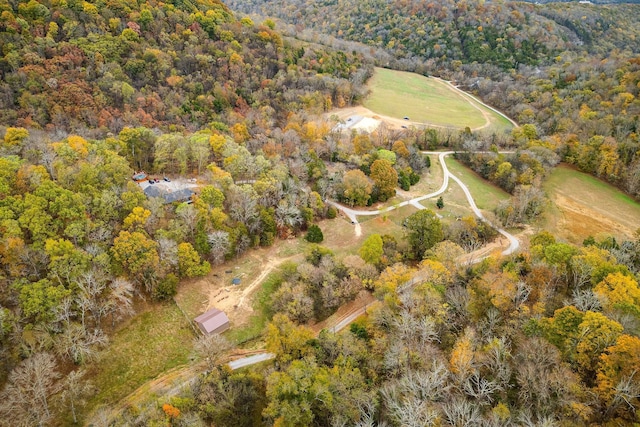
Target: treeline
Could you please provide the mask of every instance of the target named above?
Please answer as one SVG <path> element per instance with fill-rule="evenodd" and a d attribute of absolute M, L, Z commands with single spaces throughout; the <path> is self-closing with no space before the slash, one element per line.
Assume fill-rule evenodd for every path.
<path fill-rule="evenodd" d="M 523 69 L 519 75 L 523 78 L 494 83 L 484 79 L 479 85 L 479 91 L 483 98 L 505 111 L 522 123 L 534 124 L 545 146 L 559 154 L 563 160 L 575 165 L 581 170 L 597 176 L 619 187 L 636 198 L 640 197 L 640 165 L 638 131 L 638 118 L 640 114 L 639 86 L 640 78 L 640 61 L 636 58 L 629 58 L 622 53 L 611 55 L 606 61 L 595 57 L 582 60 L 571 54 L 563 55 L 556 64 L 541 70 Z"/>
<path fill-rule="evenodd" d="M 588 240 L 588 246 L 578 247 L 556 241 L 546 232 L 532 236 L 530 252 L 500 259 L 490 258 L 474 266 L 460 267 L 450 242 L 436 243 L 427 258 L 416 265 L 392 264 L 367 282 L 379 300 L 367 308 L 367 315 L 353 323 L 348 330 L 335 334 L 322 331 L 317 335 L 281 314 L 275 315 L 266 332 L 267 350 L 277 355 L 273 365 L 232 371 L 219 364 L 178 397 L 160 398 L 141 412 L 124 412 L 118 422 L 142 421 L 148 423 L 169 417 L 175 425 L 277 425 L 300 426 L 338 424 L 364 426 L 383 425 L 414 426 L 437 425 L 581 425 L 595 423 L 606 425 L 638 423 L 640 348 L 640 289 L 636 276 L 640 271 L 639 238 L 622 242 Z M 365 262 L 352 255 L 343 260 L 349 274 L 362 280 L 356 266 Z M 210 355 L 219 362 L 224 351 L 214 351 Z M 302 263 L 296 270 L 313 272 Z M 331 268 L 323 270 L 327 278 L 333 275 Z"/>
<path fill-rule="evenodd" d="M 93 360 L 98 350 L 108 344 L 108 334 L 118 322 L 134 314 L 135 299 L 141 297 L 162 300 L 173 296 L 181 279 L 208 274 L 211 265 L 239 255 L 252 247 L 272 245 L 278 236 L 285 237 L 298 232 L 328 212 L 318 193 L 305 191 L 304 183 L 291 176 L 286 165 L 253 156 L 229 137 L 222 139 L 230 158 L 256 168 L 252 184 L 235 184 L 231 173 L 211 163 L 217 136 L 206 132 L 184 139 L 195 153 L 202 139 L 206 141 L 202 158 L 187 157 L 188 168 L 201 163 L 208 167 L 193 203 L 167 204 L 163 198 L 147 198 L 138 185 L 131 180 L 133 169 L 124 155 L 132 153 L 131 147 L 145 138 L 152 140 L 180 139 L 178 135 L 156 136 L 145 128 L 125 128 L 117 137 L 104 140 L 87 140 L 76 135 L 52 142 L 44 134 L 19 128 L 8 128 L 3 139 L 0 184 L 0 332 L 2 369 L 1 378 L 5 383 L 0 411 L 22 426 L 50 422 L 53 407 L 45 402 L 34 406 L 31 393 L 25 393 L 23 381 L 32 382 L 34 372 L 45 363 L 52 372 L 69 372 L 65 366 L 81 366 Z M 66 382 L 49 377 L 51 389 L 38 392 L 56 394 Z M 76 383 L 85 384 L 86 380 L 72 372 Z M 233 172 L 236 163 L 228 161 L 227 169 Z"/>
<path fill-rule="evenodd" d="M 277 239 L 298 235 L 319 219 L 336 216 L 336 209 L 324 203 L 326 198 L 343 191 L 342 170 L 375 168 L 379 157 L 394 155 L 394 163 L 385 161 L 393 180 L 384 182 L 388 191 L 396 190 L 399 172 L 416 175 L 427 163 L 411 139 L 396 139 L 397 135 L 378 133 L 356 153 L 352 140 L 364 138 L 356 134 L 343 138 L 332 132 L 330 123 L 308 121 L 302 113 L 289 115 L 285 128 L 270 128 L 268 136 L 257 131 L 267 125 L 256 118 L 228 125 L 218 121 L 195 133 L 163 133 L 143 127 L 124 127 L 117 135 L 97 140 L 74 135 L 61 139 L 40 130 L 6 127 L 0 146 L 0 292 L 2 382 L 6 382 L 3 394 L 15 419 L 27 424 L 50 421 L 53 408 L 48 404 L 35 407 L 29 393 L 24 395 L 19 376 L 44 364 L 67 376 L 61 382 L 52 376 L 50 394 L 58 396 L 68 377 L 76 384 L 87 384 L 82 375 L 68 369 L 89 363 L 108 342 L 108 334 L 122 320 L 134 314 L 136 298 L 163 300 L 175 295 L 181 279 L 206 275 L 212 266 L 241 255 L 251 248 L 272 245 Z M 363 289 L 343 264 L 321 254 L 286 278 L 271 309 L 285 312 L 299 319 L 323 318 Z M 142 168 L 152 177 L 165 176 L 178 180 L 197 175 L 198 185 L 191 203 L 167 203 L 163 197 L 148 197 L 130 177 Z M 366 266 L 360 266 L 364 279 L 370 279 Z M 331 279 L 319 272 L 329 271 Z"/>
<path fill-rule="evenodd" d="M 231 2 L 237 10 L 278 17 L 309 38 L 307 29 L 347 40 L 362 41 L 375 49 L 372 55 L 380 65 L 453 80 L 467 90 L 475 92 L 485 100 L 522 124 L 534 124 L 539 139 L 563 160 L 610 182 L 636 198 L 640 197 L 640 159 L 638 155 L 638 117 L 640 112 L 637 38 L 640 12 L 635 4 L 595 5 L 572 3 L 543 4 L 464 2 L 451 3 L 397 2 L 325 2 L 311 5 L 301 1 L 257 2 Z M 333 39 L 318 35 L 326 44 L 339 44 Z M 516 43 L 506 50 L 503 43 Z M 517 58 L 521 52 L 526 58 Z"/>
<path fill-rule="evenodd" d="M 537 64 L 544 61 L 551 53 L 566 49 L 567 35 L 565 30 L 539 14 L 534 5 L 518 3 L 452 2 L 425 2 L 411 1 L 391 3 L 377 0 L 367 1 L 339 1 L 312 2 L 283 0 L 275 2 L 256 1 L 232 1 L 228 3 L 232 9 L 243 12 L 276 17 L 297 26 L 298 30 L 310 27 L 317 32 L 364 43 L 368 45 L 389 50 L 398 58 L 418 57 L 424 59 L 434 59 L 442 65 L 453 61 L 491 63 L 507 69 L 517 68 L 519 64 Z"/>
<path fill-rule="evenodd" d="M 126 126 L 138 126 L 196 130 L 213 121 L 229 121 L 244 117 L 258 107 L 267 120 L 278 121 L 301 109 L 324 111 L 334 104 L 345 105 L 359 96 L 359 90 L 350 79 L 361 65 L 361 59 L 356 55 L 284 41 L 270 20 L 256 26 L 248 17 L 238 21 L 226 6 L 215 0 L 194 3 L 174 2 L 158 4 L 146 2 L 134 6 L 123 2 L 55 2 L 35 1 L 0 4 L 0 40 L 4 47 L 0 65 L 0 117 L 3 124 L 65 132 L 89 132 L 103 137 L 107 132 L 118 133 Z"/>

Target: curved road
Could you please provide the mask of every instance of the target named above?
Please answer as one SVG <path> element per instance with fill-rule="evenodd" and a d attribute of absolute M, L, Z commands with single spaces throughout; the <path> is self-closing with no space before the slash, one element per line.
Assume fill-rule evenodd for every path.
<path fill-rule="evenodd" d="M 424 154 L 438 155 L 439 161 L 442 167 L 444 176 L 442 185 L 437 191 L 402 202 L 384 209 L 369 211 L 352 209 L 333 201 L 327 200 L 327 202 L 343 212 L 354 224 L 358 224 L 357 216 L 375 216 L 404 206 L 411 205 L 419 209 L 425 209 L 425 207 L 418 202 L 435 197 L 443 193 L 448 187 L 450 179 L 454 180 L 462 189 L 474 214 L 481 220 L 488 223 L 493 226 L 483 215 L 477 206 L 467 186 L 458 178 L 449 171 L 445 161 L 446 156 L 454 153 L 454 151 L 438 152 L 433 152 L 425 151 Z M 508 239 L 510 243 L 509 247 L 502 252 L 502 255 L 509 255 L 515 252 L 519 247 L 519 242 L 515 237 L 503 229 L 495 227 L 498 232 Z"/>
<path fill-rule="evenodd" d="M 486 222 L 496 228 L 498 232 L 509 240 L 509 247 L 502 251 L 501 254 L 506 256 L 511 254 L 518 250 L 520 245 L 518 240 L 504 229 L 495 227 L 485 218 L 475 202 L 467 186 L 457 177 L 448 170 L 445 160 L 446 156 L 454 153 L 453 151 L 441 152 L 431 152 L 425 151 L 424 154 L 437 154 L 444 173 L 443 184 L 437 191 L 386 208 L 381 210 L 367 211 L 352 209 L 333 201 L 327 200 L 327 202 L 343 212 L 354 223 L 356 227 L 360 227 L 356 216 L 375 216 L 398 208 L 404 206 L 411 205 L 419 209 L 427 209 L 419 202 L 442 194 L 448 187 L 450 179 L 454 180 L 462 189 L 474 214 L 482 221 Z M 275 355 L 266 352 L 229 362 L 228 364 L 232 370 L 238 369 L 268 360 L 274 359 Z M 335 326 L 328 330 L 335 333 L 346 327 L 357 318 L 366 312 L 367 307 L 365 306 L 343 319 Z M 490 255 L 475 259 L 470 264 L 478 263 L 490 256 Z"/>

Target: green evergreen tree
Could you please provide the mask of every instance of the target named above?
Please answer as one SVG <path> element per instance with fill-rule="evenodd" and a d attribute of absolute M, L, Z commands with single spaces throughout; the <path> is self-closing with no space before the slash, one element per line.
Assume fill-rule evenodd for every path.
<path fill-rule="evenodd" d="M 320 227 L 314 224 L 309 227 L 307 233 L 304 239 L 311 243 L 319 243 L 323 241 L 324 237 Z"/>

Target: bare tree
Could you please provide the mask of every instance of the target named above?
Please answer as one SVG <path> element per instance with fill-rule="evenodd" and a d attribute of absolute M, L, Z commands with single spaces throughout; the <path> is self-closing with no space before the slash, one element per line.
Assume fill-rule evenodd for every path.
<path fill-rule="evenodd" d="M 94 320 L 95 324 L 99 324 L 103 313 L 102 310 L 101 298 L 107 286 L 107 280 L 103 273 L 96 269 L 93 269 L 81 275 L 77 282 L 79 292 L 76 300 L 76 304 L 80 311 L 81 317 L 82 327 L 86 328 L 85 319 L 85 314 L 88 310 Z"/>
<path fill-rule="evenodd" d="M 587 311 L 591 311 L 598 312 L 602 310 L 602 305 L 600 300 L 596 294 L 594 293 L 592 289 L 586 289 L 582 290 L 578 289 L 574 289 L 573 291 L 571 300 L 565 302 L 565 305 L 571 305 L 575 306 L 578 310 L 586 312 Z"/>
<path fill-rule="evenodd" d="M 493 394 L 502 390 L 502 387 L 497 383 L 486 378 L 484 378 L 476 371 L 464 382 L 463 387 L 464 392 L 469 396 L 475 399 L 479 404 L 489 404 L 493 402 Z"/>
<path fill-rule="evenodd" d="M 111 315 L 112 327 L 115 326 L 115 322 L 120 320 L 127 316 L 131 316 L 135 312 L 133 308 L 134 285 L 129 281 L 123 278 L 117 278 L 109 284 L 110 291 L 105 305 L 107 312 Z"/>
<path fill-rule="evenodd" d="M 408 371 L 399 381 L 399 385 L 403 393 L 418 397 L 421 399 L 436 402 L 442 400 L 451 387 L 447 383 L 449 372 L 445 365 L 440 360 L 433 360 L 430 371 Z"/>
<path fill-rule="evenodd" d="M 409 362 L 409 353 L 401 340 L 394 340 L 389 346 L 384 356 L 383 363 L 385 370 L 389 371 L 391 375 L 398 375 Z"/>
<path fill-rule="evenodd" d="M 410 427 L 415 427 L 434 426 L 439 417 L 437 411 L 426 402 L 414 396 L 404 397 L 398 395 L 397 388 L 392 386 L 382 390 L 381 393 L 390 416 L 393 419 L 400 425 Z"/>
<path fill-rule="evenodd" d="M 455 398 L 443 404 L 443 409 L 447 423 L 452 426 L 457 427 L 465 427 L 478 426 L 482 425 L 482 419 L 478 405 L 461 398 Z"/>
<path fill-rule="evenodd" d="M 227 206 L 230 217 L 234 220 L 243 223 L 251 231 L 253 223 L 257 222 L 259 215 L 257 200 L 257 195 L 252 187 L 248 185 L 244 185 L 242 186 L 232 186 L 229 190 L 225 202 Z"/>
<path fill-rule="evenodd" d="M 359 406 L 361 416 L 360 417 L 360 421 L 354 426 L 359 427 L 386 427 L 386 423 L 382 422 L 377 422 L 376 411 L 376 402 L 369 400 L 371 401 L 362 402 Z"/>
<path fill-rule="evenodd" d="M 95 427 L 108 427 L 112 425 L 112 416 L 113 412 L 112 408 L 106 406 L 102 406 L 97 409 L 91 419 L 89 425 L 93 425 Z"/>
<path fill-rule="evenodd" d="M 77 407 L 81 407 L 85 405 L 86 401 L 85 397 L 94 389 L 93 384 L 84 378 L 85 374 L 82 370 L 77 370 L 69 373 L 62 383 L 63 390 L 60 396 L 62 405 L 69 408 L 73 418 L 74 424 L 77 423 Z"/>
<path fill-rule="evenodd" d="M 399 317 L 395 317 L 394 320 L 393 325 L 397 330 L 401 339 L 406 343 L 412 346 L 418 345 L 421 346 L 427 343 L 431 343 L 439 341 L 438 333 L 435 320 L 430 316 L 425 316 L 418 319 L 414 317 L 406 310 L 402 310 Z"/>
<path fill-rule="evenodd" d="M 631 414 L 635 414 L 638 408 L 637 404 L 640 399 L 640 382 L 634 378 L 638 373 L 638 371 L 634 371 L 629 375 L 624 375 L 616 385 L 612 401 L 607 409 L 607 413 L 612 413 L 617 410 L 626 411 L 630 412 Z"/>
<path fill-rule="evenodd" d="M 56 381 L 60 376 L 56 369 L 55 357 L 47 353 L 38 353 L 27 359 L 14 369 L 9 376 L 7 385 L 0 395 L 0 399 L 3 403 L 0 407 L 0 424 L 8 426 L 46 426 L 51 419 L 49 404 L 49 397 L 58 391 L 59 387 Z"/>
<path fill-rule="evenodd" d="M 79 364 L 91 359 L 96 355 L 96 346 L 103 346 L 107 344 L 108 340 L 107 336 L 100 329 L 96 329 L 91 332 L 87 331 L 82 325 L 73 322 L 69 327 L 65 328 L 61 334 L 57 335 L 55 344 L 56 352 L 59 356 L 66 357 L 75 363 Z"/>
<path fill-rule="evenodd" d="M 181 219 L 189 231 L 189 235 L 193 236 L 195 229 L 198 216 L 198 212 L 196 208 L 190 204 L 185 205 L 180 205 L 176 212 L 177 216 Z"/>
<path fill-rule="evenodd" d="M 488 345 L 482 361 L 482 365 L 489 370 L 493 377 L 495 379 L 500 383 L 503 388 L 507 388 L 511 379 L 512 371 L 511 365 L 512 357 L 508 343 L 505 338 L 496 338 Z"/>
<path fill-rule="evenodd" d="M 579 381 L 576 376 L 560 359 L 560 354 L 557 348 L 540 338 L 534 338 L 521 343 L 515 358 L 518 368 L 516 372 L 516 379 L 518 387 L 518 396 L 522 407 L 531 411 L 535 416 L 539 418 L 545 415 L 552 415 L 561 407 L 571 404 L 574 399 L 574 392 Z"/>
<path fill-rule="evenodd" d="M 162 238 L 157 239 L 160 259 L 163 259 L 163 264 L 167 264 L 173 267 L 176 267 L 178 263 L 177 250 L 177 244 L 174 240 L 167 238 L 162 237 Z"/>
<path fill-rule="evenodd" d="M 210 246 L 210 254 L 213 264 L 219 264 L 224 261 L 225 255 L 228 251 L 230 246 L 229 235 L 227 231 L 217 230 L 212 232 L 207 235 L 208 242 Z"/>
<path fill-rule="evenodd" d="M 75 317 L 77 313 L 74 309 L 73 305 L 73 301 L 72 297 L 65 297 L 57 307 L 55 307 L 56 317 L 56 322 L 63 322 L 68 327 L 71 321 L 71 319 Z"/>
<path fill-rule="evenodd" d="M 251 242 L 250 238 L 246 234 L 242 234 L 238 239 L 235 246 L 236 256 L 237 257 L 249 248 Z"/>
<path fill-rule="evenodd" d="M 232 344 L 224 337 L 218 334 L 209 335 L 203 336 L 197 339 L 195 345 L 195 349 L 198 355 L 204 359 L 207 363 L 208 369 L 211 370 L 218 364 L 223 354 L 228 350 L 232 348 Z"/>
<path fill-rule="evenodd" d="M 513 298 L 516 307 L 519 308 L 521 304 L 527 301 L 532 290 L 531 286 L 526 283 L 522 281 L 519 281 L 516 286 L 516 291 Z"/>
<path fill-rule="evenodd" d="M 280 228 L 286 227 L 289 228 L 294 229 L 302 224 L 303 219 L 299 209 L 292 203 L 288 203 L 286 198 L 285 200 L 281 200 L 275 210 L 275 217 L 276 225 Z"/>

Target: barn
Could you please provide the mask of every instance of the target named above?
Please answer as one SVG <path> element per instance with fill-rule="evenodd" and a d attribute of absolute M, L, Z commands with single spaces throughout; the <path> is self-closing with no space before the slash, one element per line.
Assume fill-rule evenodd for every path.
<path fill-rule="evenodd" d="M 230 325 L 229 319 L 225 313 L 218 309 L 213 308 L 193 319 L 202 332 L 206 335 L 217 333 L 221 333 L 229 329 Z"/>

